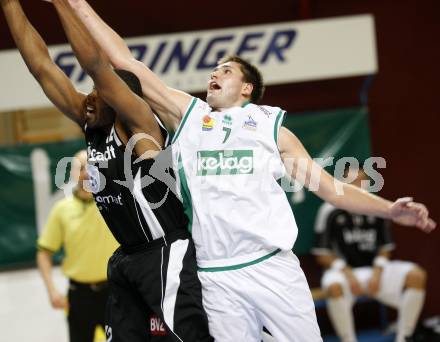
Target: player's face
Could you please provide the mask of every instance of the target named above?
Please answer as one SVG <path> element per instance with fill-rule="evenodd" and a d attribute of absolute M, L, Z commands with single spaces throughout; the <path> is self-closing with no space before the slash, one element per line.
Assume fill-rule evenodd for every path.
<path fill-rule="evenodd" d="M 86 120 L 89 127 L 92 128 L 97 128 L 107 126 L 114 123 L 115 115 L 113 109 L 106 104 L 101 98 L 95 88 L 87 97 L 85 103 Z"/>
<path fill-rule="evenodd" d="M 74 180 L 78 179 L 78 186 L 83 187 L 84 190 L 84 181 L 88 180 L 87 165 L 87 152 L 85 151 L 80 151 L 80 152 L 76 154 L 72 165 L 71 175 Z"/>
<path fill-rule="evenodd" d="M 77 164 L 75 164 L 76 168 L 77 168 L 76 172 L 78 172 L 78 176 L 79 182 L 81 182 L 88 179 L 87 168 L 87 153 L 82 151 L 75 156 L 76 158 Z"/>
<path fill-rule="evenodd" d="M 240 64 L 235 62 L 227 62 L 216 67 L 211 74 L 208 82 L 207 95 L 207 103 L 213 108 L 227 108 L 242 104 L 250 94 L 249 91 L 250 84 L 245 82 L 244 81 L 244 76 L 240 68 Z"/>

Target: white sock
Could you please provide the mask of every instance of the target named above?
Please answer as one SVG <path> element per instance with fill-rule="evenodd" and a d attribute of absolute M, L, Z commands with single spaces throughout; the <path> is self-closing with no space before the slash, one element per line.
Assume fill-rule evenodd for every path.
<path fill-rule="evenodd" d="M 398 315 L 398 320 L 396 342 L 404 342 L 406 337 L 411 336 L 414 331 L 422 308 L 424 303 L 425 294 L 425 290 L 409 288 L 404 291 L 402 296 L 402 300 L 400 304 Z"/>
<path fill-rule="evenodd" d="M 340 297 L 336 299 L 327 299 L 327 309 L 329 316 L 331 320 L 336 333 L 342 342 L 355 342 L 357 341 L 355 333 L 353 314 L 351 306 L 348 300 L 344 297 Z"/>

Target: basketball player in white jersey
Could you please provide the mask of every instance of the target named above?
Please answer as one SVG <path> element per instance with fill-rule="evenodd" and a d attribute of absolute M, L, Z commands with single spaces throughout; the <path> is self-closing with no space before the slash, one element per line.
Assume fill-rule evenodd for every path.
<path fill-rule="evenodd" d="M 256 105 L 262 96 L 264 87 L 260 73 L 255 67 L 237 57 L 223 59 L 211 73 L 208 84 L 206 102 L 180 91 L 168 87 L 147 67 L 133 58 L 123 40 L 99 18 L 84 0 L 69 0 L 72 7 L 108 55 L 115 67 L 129 70 L 138 76 L 141 82 L 145 99 L 167 124 L 177 129 L 173 142 L 173 153 L 178 164 L 178 178 L 191 232 L 196 246 L 200 280 L 202 284 L 204 305 L 208 315 L 210 332 L 217 341 L 260 341 L 263 325 L 281 342 L 310 342 L 321 341 L 311 294 L 297 258 L 291 251 L 298 233 L 294 217 L 284 192 L 277 182 L 286 169 L 293 176 L 302 173 L 306 186 L 311 186 L 313 161 L 296 136 L 280 124 L 285 113 L 281 108 Z M 409 199 L 401 199 L 391 202 L 355 187 L 339 182 L 321 168 L 321 179 L 315 193 L 324 200 L 349 211 L 388 218 L 400 224 L 414 226 L 428 232 L 435 228 L 435 222 L 429 219 L 426 207 Z M 300 160 L 307 161 L 308 168 L 301 167 Z M 338 195 L 337 187 L 343 188 L 344 196 Z"/>

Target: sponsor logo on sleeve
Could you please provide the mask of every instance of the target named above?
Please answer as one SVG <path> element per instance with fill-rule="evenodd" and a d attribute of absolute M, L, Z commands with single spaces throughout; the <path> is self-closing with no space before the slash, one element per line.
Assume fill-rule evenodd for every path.
<path fill-rule="evenodd" d="M 261 111 L 265 114 L 267 118 L 271 118 L 270 117 L 272 114 L 269 110 L 262 106 L 258 106 Z"/>

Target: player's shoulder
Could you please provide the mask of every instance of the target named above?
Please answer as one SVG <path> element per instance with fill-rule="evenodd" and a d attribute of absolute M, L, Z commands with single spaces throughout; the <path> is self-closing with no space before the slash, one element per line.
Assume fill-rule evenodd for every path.
<path fill-rule="evenodd" d="M 260 113 L 269 119 L 271 119 L 276 120 L 278 116 L 282 115 L 285 112 L 279 107 L 272 106 L 266 105 L 262 105 L 250 103 L 248 104 L 247 104 L 245 108 L 250 111 L 254 112 L 258 112 Z"/>
<path fill-rule="evenodd" d="M 321 233 L 325 230 L 326 230 L 329 219 L 335 214 L 338 209 L 334 206 L 331 204 L 327 202 L 322 202 L 324 203 L 320 206 L 316 215 L 315 226 L 315 232 L 317 233 Z"/>
<path fill-rule="evenodd" d="M 67 210 L 68 210 L 74 205 L 75 199 L 73 195 L 68 195 L 55 202 L 53 206 L 52 205 L 51 213 L 54 214 L 61 214 Z"/>
<path fill-rule="evenodd" d="M 327 202 L 323 202 L 321 206 L 319 207 L 318 212 L 319 215 L 323 215 L 327 216 L 328 215 L 332 212 L 336 210 L 337 208 L 331 204 Z"/>
<path fill-rule="evenodd" d="M 61 199 L 57 202 L 57 205 L 62 208 L 74 205 L 80 201 L 74 194 L 69 194 L 67 195 L 66 195 Z"/>
<path fill-rule="evenodd" d="M 186 113 L 195 112 L 209 113 L 213 110 L 212 109 L 207 102 L 204 101 L 199 98 L 195 97 L 193 97 L 190 102 L 188 107 Z"/>

